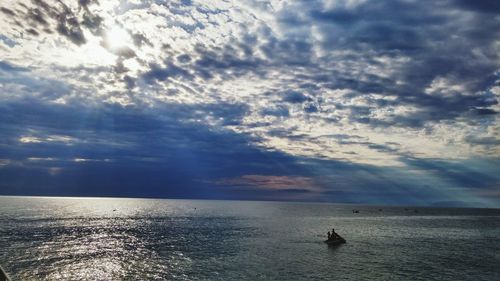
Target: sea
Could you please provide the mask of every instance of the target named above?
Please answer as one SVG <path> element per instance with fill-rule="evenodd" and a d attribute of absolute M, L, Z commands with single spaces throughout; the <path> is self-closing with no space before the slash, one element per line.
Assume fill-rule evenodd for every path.
<path fill-rule="evenodd" d="M 342 204 L 278 202 L 93 198 L 0 197 L 0 263 L 13 280 L 500 280 L 500 209 L 484 209 L 370 206 Z M 347 240 L 346 244 L 331 248 L 323 242 L 331 228 Z"/>

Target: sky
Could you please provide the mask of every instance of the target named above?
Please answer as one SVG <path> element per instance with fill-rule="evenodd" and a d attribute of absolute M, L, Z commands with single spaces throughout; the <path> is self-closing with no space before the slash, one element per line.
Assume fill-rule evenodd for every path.
<path fill-rule="evenodd" d="M 257 200 L 281 200 L 403 205 L 500 207 L 500 3 L 496 0 L 469 1 L 465 0 L 414 1 L 410 0 L 294 0 L 141 1 L 137 0 L 107 1 L 82 0 L 76 1 L 0 0 L 0 194 L 13 195 L 146 197 Z"/>

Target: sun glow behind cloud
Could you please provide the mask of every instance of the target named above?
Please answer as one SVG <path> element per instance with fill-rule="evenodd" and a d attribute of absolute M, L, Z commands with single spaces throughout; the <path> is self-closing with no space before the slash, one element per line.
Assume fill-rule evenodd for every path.
<path fill-rule="evenodd" d="M 105 33 L 105 45 L 111 49 L 112 50 L 116 51 L 127 47 L 133 44 L 130 36 L 127 31 L 122 28 L 118 26 L 112 26 L 112 27 L 108 29 Z"/>
<path fill-rule="evenodd" d="M 426 161 L 463 161 L 498 157 L 500 64 L 498 34 L 493 31 L 499 19 L 481 5 L 450 1 L 425 5 L 414 2 L 390 0 L 377 3 L 373 1 L 317 1 L 313 3 L 277 1 L 170 1 L 107 1 L 100 3 L 89 1 L 35 2 L 13 1 L 1 6 L 6 20 L 0 23 L 0 54 L 5 63 L 0 65 L 1 101 L 23 104 L 28 100 L 40 107 L 71 108 L 80 119 L 72 121 L 75 127 L 66 126 L 63 121 L 53 124 L 29 125 L 10 137 L 25 147 L 64 144 L 50 136 L 72 134 L 73 140 L 97 139 L 90 134 L 101 133 L 113 143 L 126 142 L 129 147 L 140 146 L 140 140 L 152 138 L 137 127 L 152 123 L 145 131 L 171 124 L 188 127 L 206 126 L 211 134 L 232 134 L 246 138 L 249 146 L 271 153 L 280 153 L 299 159 L 339 162 L 366 167 L 412 169 L 416 158 L 427 164 L 417 167 L 432 175 L 437 170 Z M 98 120 L 99 110 L 108 106 L 140 111 L 144 118 L 134 129 L 120 124 L 111 114 Z M 177 141 L 188 143 L 195 136 L 181 129 Z M 109 159 L 110 155 L 100 157 L 75 155 L 73 159 Z M 222 175 L 223 178 L 237 178 L 251 172 L 241 171 L 240 175 Z M 74 145 L 90 145 L 92 141 L 73 141 Z M 66 130 L 51 132 L 51 126 L 63 126 Z M 169 138 L 169 129 L 157 138 Z M 93 147 L 85 152 L 91 154 L 100 149 Z M 202 143 L 211 141 L 196 135 Z"/>

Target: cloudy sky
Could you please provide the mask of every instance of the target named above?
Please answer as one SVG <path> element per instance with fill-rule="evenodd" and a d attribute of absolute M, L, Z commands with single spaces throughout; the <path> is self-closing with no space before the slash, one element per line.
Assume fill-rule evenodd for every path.
<path fill-rule="evenodd" d="M 383 204 L 500 206 L 500 3 L 496 0 L 471 1 L 465 0 L 416 1 L 412 0 L 312 0 L 128 1 L 50 1 L 0 0 L 0 193 L 24 195 L 102 196 L 320 201 Z"/>

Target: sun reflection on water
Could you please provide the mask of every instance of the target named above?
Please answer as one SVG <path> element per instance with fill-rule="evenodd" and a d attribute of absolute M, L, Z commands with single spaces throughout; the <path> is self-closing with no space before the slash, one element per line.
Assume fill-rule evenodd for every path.
<path fill-rule="evenodd" d="M 397 279 L 426 280 L 430 279 L 451 280 L 461 279 L 485 281 L 498 266 L 498 260 L 485 258 L 494 256 L 497 246 L 499 210 L 423 209 L 419 213 L 409 212 L 400 207 L 384 208 L 384 213 L 370 206 L 360 207 L 360 214 L 352 214 L 352 207 L 326 204 L 259 202 L 167 200 L 52 198 L 0 198 L 0 263 L 17 280 L 268 280 L 285 280 L 302 279 L 329 280 L 333 275 L 343 280 L 378 280 Z M 348 240 L 348 244 L 331 252 L 322 241 L 326 226 L 333 226 Z M 449 269 L 447 275 L 442 274 L 442 269 Z"/>

